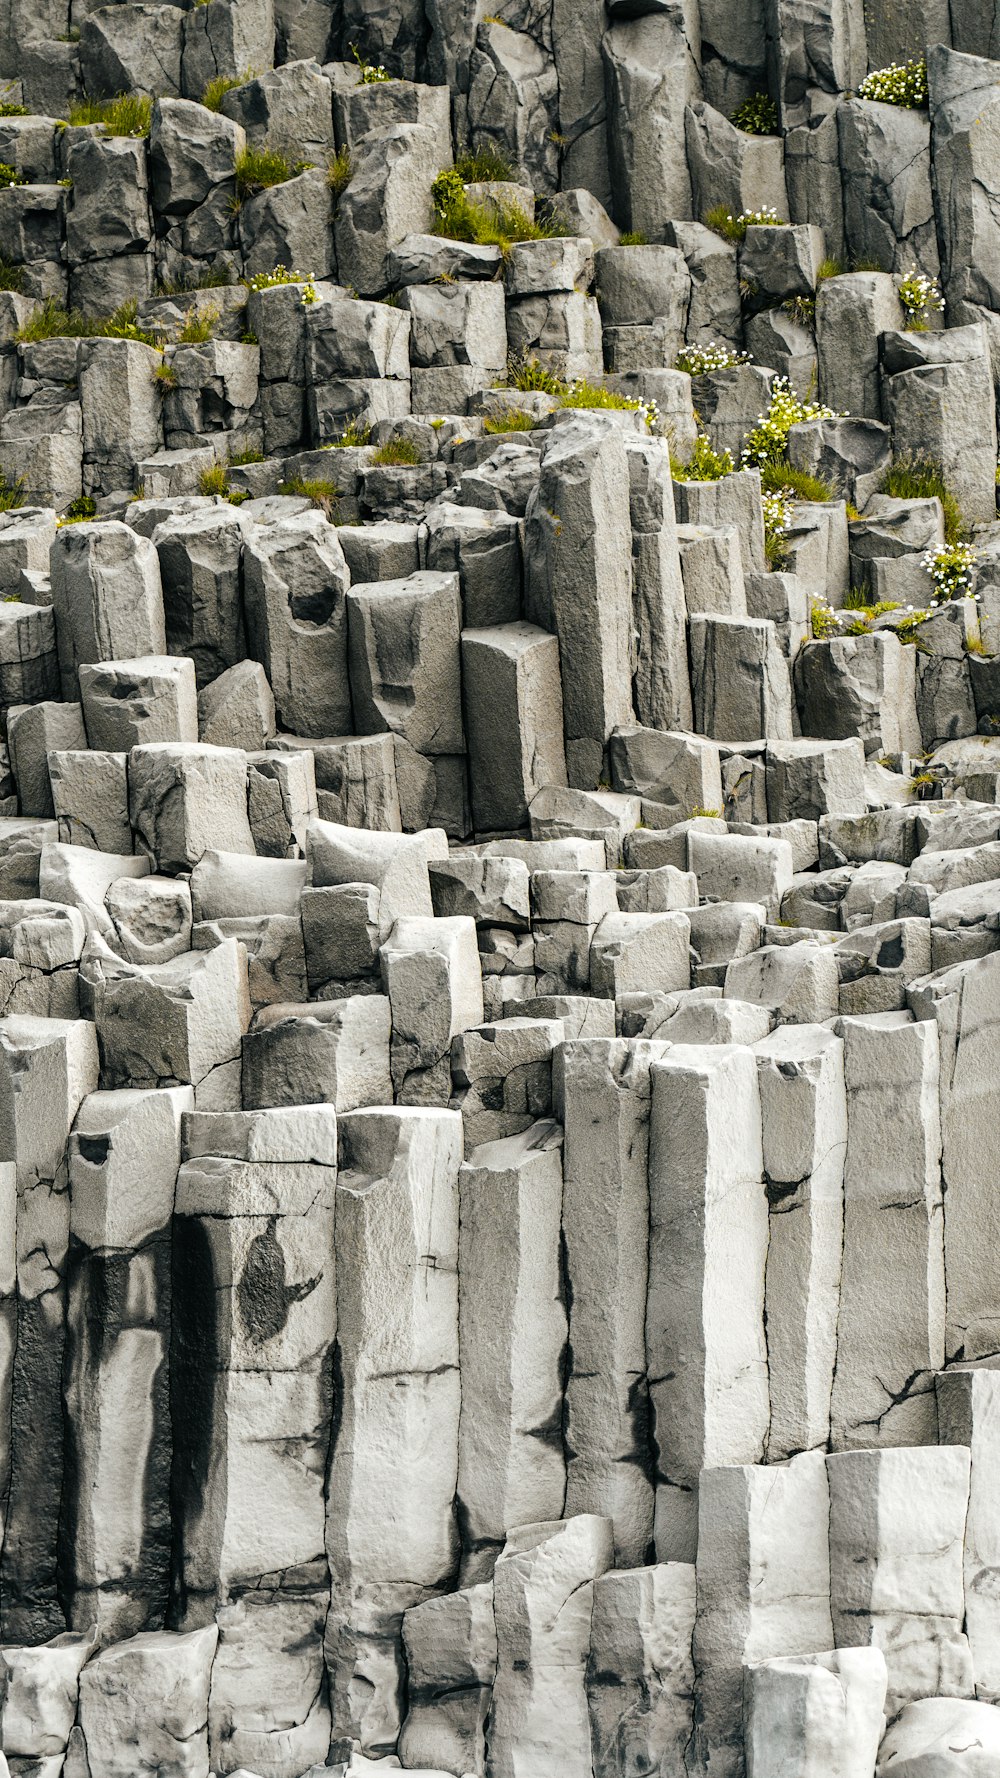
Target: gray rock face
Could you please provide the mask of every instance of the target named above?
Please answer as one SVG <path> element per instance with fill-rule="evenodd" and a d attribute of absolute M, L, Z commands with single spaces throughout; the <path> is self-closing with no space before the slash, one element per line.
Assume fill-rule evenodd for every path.
<path fill-rule="evenodd" d="M 511 0 L 211 0 L 196 6 L 7 1 L 0 13 L 0 998 L 0 1768 L 19 1778 L 300 1778 L 397 1766 L 434 1778 L 987 1778 L 998 1761 L 996 1440 L 1000 887 L 1000 538 L 995 493 L 1000 340 L 996 127 L 1000 32 L 995 1 Z"/>

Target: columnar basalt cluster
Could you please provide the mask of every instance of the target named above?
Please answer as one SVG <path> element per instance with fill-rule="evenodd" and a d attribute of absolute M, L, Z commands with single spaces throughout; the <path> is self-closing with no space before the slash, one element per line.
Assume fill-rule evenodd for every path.
<path fill-rule="evenodd" d="M 18 1778 L 353 1778 L 402 1766 L 427 1778 L 993 1778 L 1000 1774 L 1000 663 L 1000 0 L 488 0 L 51 0 L 9 0 L 0 35 L 0 1767 Z"/>

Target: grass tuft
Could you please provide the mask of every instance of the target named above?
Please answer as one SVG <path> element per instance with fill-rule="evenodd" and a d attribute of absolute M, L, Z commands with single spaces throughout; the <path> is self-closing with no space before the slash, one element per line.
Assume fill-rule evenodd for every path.
<path fill-rule="evenodd" d="M 476 204 L 467 196 L 461 174 L 455 167 L 440 173 L 432 188 L 434 211 L 433 232 L 439 236 L 472 244 L 497 246 L 505 256 L 517 242 L 553 238 L 560 233 L 558 222 L 539 223 L 515 203 Z"/>
<path fill-rule="evenodd" d="M 217 76 L 208 83 L 201 97 L 201 104 L 215 113 L 220 110 L 222 100 L 228 91 L 248 83 L 259 75 L 259 70 L 255 68 L 246 68 L 231 76 Z"/>
<path fill-rule="evenodd" d="M 785 463 L 778 464 L 767 462 L 760 466 L 762 493 L 783 493 L 797 501 L 824 503 L 832 501 L 835 497 L 834 491 L 829 484 L 807 472 L 796 469 Z"/>
<path fill-rule="evenodd" d="M 559 397 L 565 393 L 567 386 L 564 381 L 533 358 L 519 361 L 512 359 L 508 361 L 506 386 L 524 392 L 539 392 Z"/>
<path fill-rule="evenodd" d="M 340 496 L 341 490 L 333 480 L 322 478 L 304 478 L 300 476 L 293 476 L 279 484 L 279 494 L 286 496 L 295 496 L 308 499 L 316 506 L 323 510 L 327 518 L 331 517 Z"/>
<path fill-rule="evenodd" d="M 455 160 L 455 169 L 463 183 L 511 182 L 516 178 L 515 170 L 508 158 L 492 143 L 473 150 L 468 150 Z"/>
<path fill-rule="evenodd" d="M 86 98 L 70 109 L 69 124 L 76 126 L 101 125 L 110 136 L 147 137 L 150 133 L 153 101 L 150 97 L 121 93 L 109 100 L 97 100 Z"/>
<path fill-rule="evenodd" d="M 222 313 L 220 308 L 210 307 L 199 311 L 191 308 L 177 336 L 178 343 L 188 343 L 195 344 L 209 342 L 214 336 L 214 331 Z"/>
<path fill-rule="evenodd" d="M 136 321 L 138 304 L 136 299 L 129 299 L 107 317 L 89 317 L 78 311 L 67 311 L 51 298 L 34 310 L 15 336 L 18 343 L 35 343 L 46 339 L 64 337 L 87 338 L 119 338 L 136 341 L 154 347 L 161 345 L 160 337 L 152 331 L 140 328 Z"/>
<path fill-rule="evenodd" d="M 336 201 L 349 186 L 353 173 L 352 157 L 349 148 L 343 148 L 329 159 L 326 178 L 328 186 Z"/>
<path fill-rule="evenodd" d="M 412 439 L 404 436 L 388 441 L 374 451 L 371 461 L 373 466 L 418 466 L 423 460 L 418 447 Z"/>
<path fill-rule="evenodd" d="M 309 167 L 312 163 L 301 161 L 292 163 L 282 151 L 265 146 L 260 148 L 248 146 L 238 153 L 234 164 L 237 198 L 241 200 L 291 180 Z"/>
<path fill-rule="evenodd" d="M 484 419 L 484 432 L 491 435 L 513 432 L 529 432 L 537 426 L 537 420 L 525 410 L 512 407 L 499 408 Z"/>
<path fill-rule="evenodd" d="M 908 453 L 898 457 L 885 476 L 880 488 L 882 493 L 898 499 L 913 499 L 938 498 L 943 508 L 945 539 L 949 546 L 959 542 L 967 535 L 967 529 L 957 498 L 945 485 L 941 463 L 921 453 Z"/>

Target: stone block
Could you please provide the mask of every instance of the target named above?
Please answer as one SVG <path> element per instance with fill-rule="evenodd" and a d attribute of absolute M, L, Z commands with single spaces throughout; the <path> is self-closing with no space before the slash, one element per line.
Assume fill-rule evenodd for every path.
<path fill-rule="evenodd" d="M 560 1271 L 560 1224 L 562 1193 L 562 1156 L 557 1124 L 533 1122 L 518 1134 L 474 1148 L 460 1171 L 459 1299 L 462 1405 L 459 1423 L 458 1498 L 463 1548 L 461 1572 L 463 1586 L 489 1579 L 504 1545 L 509 1523 L 538 1523 L 561 1513 L 566 1482 L 563 1456 L 551 1433 L 561 1414 L 561 1363 L 568 1330 Z M 505 1264 L 496 1266 L 497 1241 L 501 1241 Z"/>
<path fill-rule="evenodd" d="M 646 1323 L 646 1347 L 656 1458 L 655 1540 L 660 1559 L 691 1560 L 697 1547 L 698 1476 L 722 1463 L 756 1462 L 763 1453 L 770 1418 L 763 1319 L 767 1233 L 756 1065 L 751 1052 L 736 1046 L 675 1046 L 653 1065 L 649 1171 L 650 1252 Z"/>

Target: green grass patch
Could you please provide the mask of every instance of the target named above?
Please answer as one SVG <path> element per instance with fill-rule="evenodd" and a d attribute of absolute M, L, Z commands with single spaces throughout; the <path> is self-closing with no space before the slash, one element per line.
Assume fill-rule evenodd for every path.
<path fill-rule="evenodd" d="M 35 309 L 16 334 L 17 343 L 35 343 L 47 339 L 64 337 L 87 338 L 119 338 L 136 341 L 154 347 L 160 347 L 161 337 L 152 331 L 140 328 L 136 321 L 138 304 L 136 299 L 129 299 L 107 317 L 89 317 L 78 311 L 68 311 L 51 298 Z"/>
<path fill-rule="evenodd" d="M 539 363 L 537 359 L 531 358 L 519 361 L 513 359 L 508 361 L 506 385 L 501 385 L 524 392 L 537 392 L 559 397 L 566 392 L 567 386 L 563 380 Z"/>
<path fill-rule="evenodd" d="M 206 289 L 231 287 L 234 281 L 230 269 L 223 265 L 209 270 L 195 278 L 182 278 L 170 281 L 159 280 L 159 294 L 163 296 L 171 296 L 187 294 Z"/>
<path fill-rule="evenodd" d="M 419 448 L 412 439 L 404 436 L 388 441 L 374 451 L 371 460 L 372 466 L 417 466 L 423 461 Z"/>
<path fill-rule="evenodd" d="M 25 502 L 25 485 L 23 477 L 16 478 L 13 482 L 9 482 L 4 472 L 0 469 L 0 511 L 10 511 L 15 510 L 23 506 Z"/>
<path fill-rule="evenodd" d="M 776 464 L 767 462 L 760 466 L 762 491 L 769 493 L 785 493 L 796 501 L 824 503 L 832 501 L 835 497 L 834 491 L 829 484 L 807 472 L 796 469 L 786 463 Z"/>
<path fill-rule="evenodd" d="M 322 478 L 304 478 L 300 476 L 292 476 L 279 485 L 279 494 L 286 496 L 295 496 L 308 499 L 316 506 L 324 510 L 329 518 L 339 498 L 341 491 L 336 483 L 330 479 Z"/>
<path fill-rule="evenodd" d="M 19 294 L 23 292 L 24 282 L 24 268 L 0 259 L 0 291 L 6 291 Z"/>
<path fill-rule="evenodd" d="M 199 492 L 202 496 L 228 498 L 230 491 L 226 467 L 221 464 L 215 464 L 200 473 L 198 482 Z"/>
<path fill-rule="evenodd" d="M 260 148 L 248 146 L 237 154 L 234 164 L 237 198 L 241 200 L 291 180 L 308 168 L 312 164 L 305 161 L 291 162 L 282 151 L 265 146 Z"/>
<path fill-rule="evenodd" d="M 239 467 L 259 463 L 265 460 L 263 452 L 257 449 L 249 448 L 228 454 L 228 463 L 230 467 Z"/>
<path fill-rule="evenodd" d="M 432 228 L 436 235 L 472 244 L 497 246 L 505 255 L 515 243 L 556 237 L 560 231 L 557 221 L 541 223 L 531 217 L 516 203 L 475 203 L 467 195 L 461 175 L 455 167 L 440 173 L 432 188 L 434 214 Z"/>
<path fill-rule="evenodd" d="M 214 307 L 210 307 L 199 311 L 191 309 L 177 335 L 178 343 L 200 344 L 210 341 L 214 336 L 214 331 L 221 315 L 221 309 Z"/>
<path fill-rule="evenodd" d="M 499 408 L 484 419 L 484 432 L 491 435 L 513 432 L 528 432 L 534 429 L 538 422 L 534 416 L 524 410 L 511 407 Z"/>
<path fill-rule="evenodd" d="M 772 207 L 764 206 L 760 210 L 733 215 L 724 204 L 718 204 L 707 211 L 703 219 L 706 226 L 733 244 L 741 244 L 745 239 L 748 229 L 752 226 L 787 226 L 786 220 L 779 217 Z"/>
<path fill-rule="evenodd" d="M 618 245 L 623 246 L 643 246 L 649 244 L 648 238 L 644 232 L 640 230 L 634 230 L 623 233 L 620 237 Z"/>
<path fill-rule="evenodd" d="M 335 199 L 339 198 L 349 185 L 353 174 L 352 157 L 349 148 L 343 148 L 329 159 L 327 169 L 327 184 Z"/>
<path fill-rule="evenodd" d="M 627 397 L 585 379 L 579 379 L 559 396 L 559 406 L 565 409 L 591 409 L 625 411 L 638 411 L 643 405 L 638 399 Z"/>
<path fill-rule="evenodd" d="M 328 449 L 353 448 L 363 448 L 369 446 L 372 428 L 370 424 L 365 424 L 355 417 L 349 421 L 341 433 L 335 438 L 329 441 L 323 448 Z"/>
<path fill-rule="evenodd" d="M 703 433 L 697 437 L 691 457 L 684 463 L 671 454 L 671 469 L 674 480 L 706 482 L 718 481 L 734 472 L 733 458 L 728 450 L 716 451 L 707 435 Z"/>
<path fill-rule="evenodd" d="M 928 456 L 918 453 L 907 453 L 897 459 L 884 477 L 880 489 L 882 493 L 898 499 L 924 499 L 937 497 L 943 508 L 945 540 L 950 546 L 960 541 L 967 535 L 967 528 L 957 498 L 946 486 L 941 464 Z"/>
<path fill-rule="evenodd" d="M 469 150 L 457 157 L 455 164 L 455 170 L 464 184 L 498 182 L 510 182 L 516 179 L 515 170 L 508 158 L 493 143 L 474 150 Z"/>
<path fill-rule="evenodd" d="M 109 100 L 97 100 L 86 98 L 70 109 L 69 124 L 76 126 L 101 125 L 110 136 L 147 137 L 150 133 L 153 101 L 150 97 L 121 93 Z"/>
<path fill-rule="evenodd" d="M 215 113 L 220 110 L 222 101 L 228 91 L 246 84 L 258 76 L 259 70 L 255 68 L 246 68 L 231 76 L 217 76 L 208 83 L 201 97 L 201 104 Z"/>

